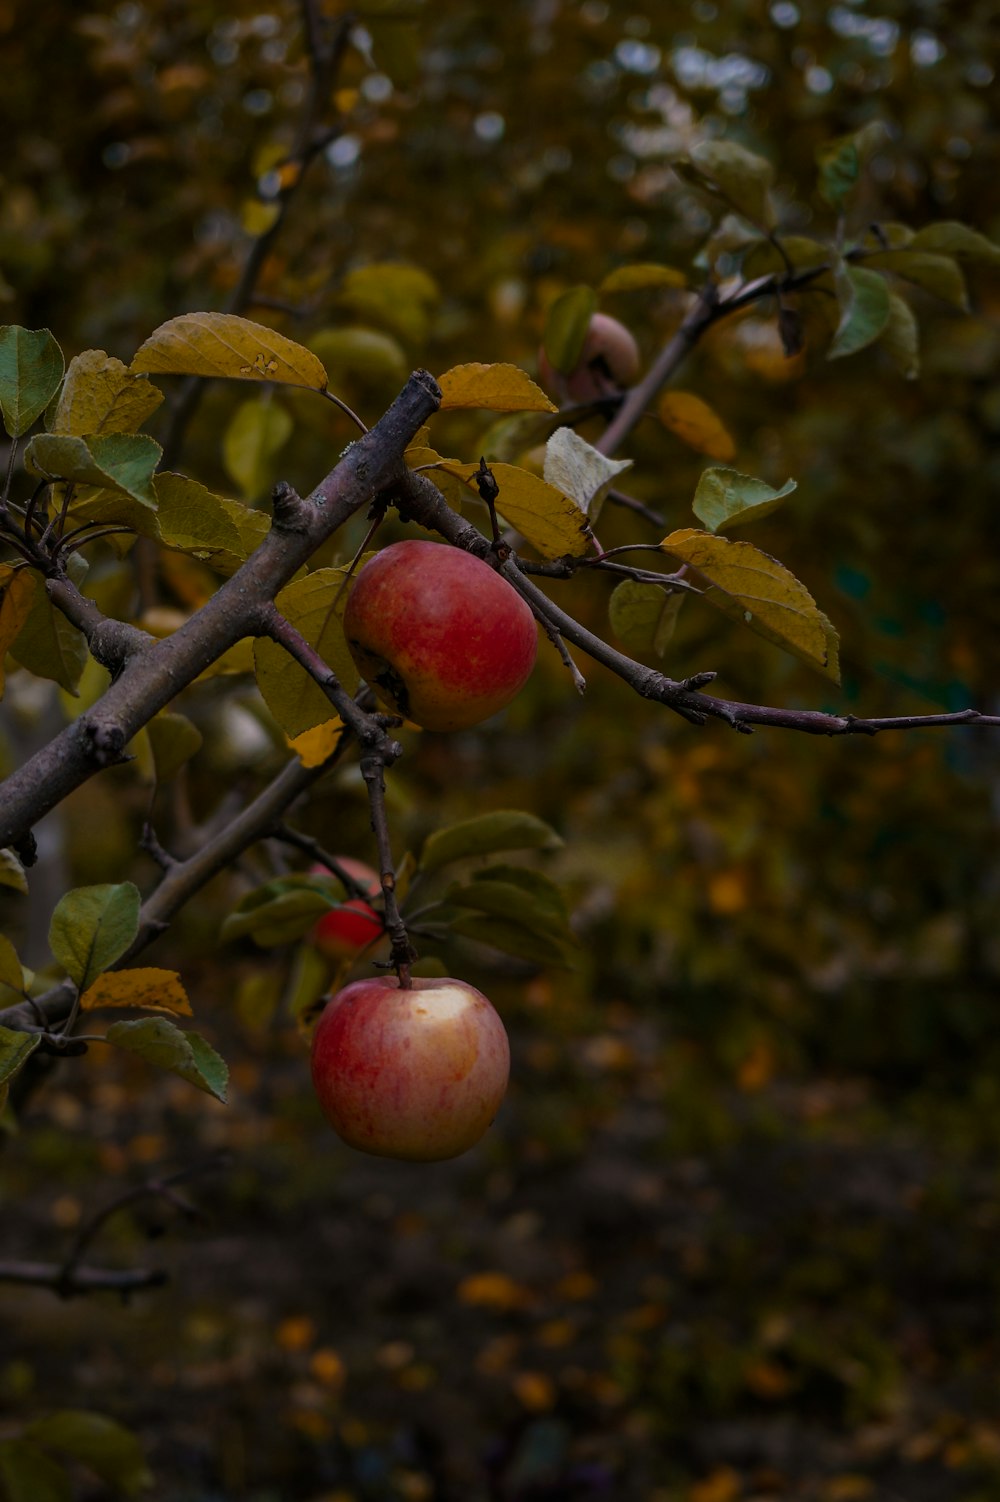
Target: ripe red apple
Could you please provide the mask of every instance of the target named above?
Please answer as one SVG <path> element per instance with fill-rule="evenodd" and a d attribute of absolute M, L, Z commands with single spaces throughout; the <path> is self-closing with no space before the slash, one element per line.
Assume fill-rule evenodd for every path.
<path fill-rule="evenodd" d="M 510 585 L 488 565 L 461 549 L 424 540 L 405 540 L 385 548 L 361 568 L 344 612 L 344 627 L 351 654 L 361 673 L 382 701 L 395 711 L 429 730 L 447 731 L 471 727 L 490 717 L 513 699 L 532 672 L 537 648 L 537 630 L 530 609 Z"/>
<path fill-rule="evenodd" d="M 354 958 L 385 931 L 382 917 L 363 899 L 351 897 L 323 915 L 310 932 L 310 942 L 327 959 L 337 962 Z M 349 876 L 365 886 L 369 896 L 376 897 L 381 893 L 381 884 L 378 876 L 370 867 L 349 857 L 337 857 L 338 863 Z M 315 865 L 310 874 L 327 876 L 331 874 L 325 866 Z"/>
<path fill-rule="evenodd" d="M 627 327 L 616 319 L 601 313 L 594 313 L 591 318 L 579 358 L 573 370 L 567 373 L 556 371 L 543 350 L 539 351 L 539 372 L 543 384 L 562 400 L 583 403 L 594 401 L 617 393 L 634 382 L 638 375 L 641 362 L 639 349 L 634 337 Z"/>
<path fill-rule="evenodd" d="M 322 1109 L 336 1132 L 348 1145 L 375 1155 L 415 1161 L 435 1161 L 455 1157 L 473 1146 L 488 1129 L 505 1094 L 509 1073 L 509 1045 L 503 1024 L 488 999 L 468 983 L 449 978 L 413 979 L 410 989 L 402 989 L 395 977 L 377 976 L 352 983 L 330 998 L 315 1031 L 312 1044 L 312 1080 Z"/>

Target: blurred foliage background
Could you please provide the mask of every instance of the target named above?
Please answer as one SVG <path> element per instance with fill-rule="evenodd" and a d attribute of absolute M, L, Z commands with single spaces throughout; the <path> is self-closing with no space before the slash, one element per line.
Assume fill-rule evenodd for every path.
<path fill-rule="evenodd" d="M 412 849 L 437 825 L 492 806 L 534 809 L 567 843 L 545 868 L 568 886 L 581 943 L 576 970 L 531 973 L 471 950 L 454 961 L 498 1002 L 515 1039 L 514 1085 L 496 1131 L 470 1159 L 418 1172 L 358 1159 L 321 1126 L 288 1002 L 302 956 L 217 941 L 233 900 L 273 868 L 268 850 L 214 884 L 150 954 L 184 971 L 199 1024 L 233 1064 L 229 1110 L 94 1050 L 38 1094 L 0 1159 L 4 1255 L 42 1255 L 122 1187 L 224 1150 L 227 1164 L 191 1194 L 211 1215 L 204 1225 L 121 1215 L 103 1233 L 104 1260 L 149 1261 L 148 1234 L 171 1232 L 153 1252 L 175 1281 L 129 1305 L 3 1292 L 0 1399 L 13 1420 L 63 1406 L 99 1407 L 139 1430 L 164 1499 L 647 1499 L 692 1502 L 781 1497 L 981 1502 L 1000 1495 L 1000 1414 L 996 1403 L 1000 1102 L 996 735 L 928 732 L 847 742 L 693 728 L 638 701 L 596 667 L 581 701 L 554 654 L 543 651 L 533 682 L 501 722 L 473 735 L 413 737 L 391 785 L 395 841 Z M 714 219 L 667 161 L 702 134 L 729 136 L 774 161 L 787 229 L 828 235 L 834 227 L 814 191 L 816 148 L 876 118 L 888 126 L 853 222 L 958 219 L 1000 238 L 995 6 L 968 4 L 553 0 L 435 6 L 389 0 L 360 8 L 326 119 L 336 127 L 294 199 L 246 312 L 321 350 L 339 394 L 372 421 L 412 367 L 508 358 L 533 369 L 546 308 L 558 293 L 634 259 L 694 267 Z M 915 292 L 922 333 L 922 378 L 905 382 L 877 349 L 828 365 L 819 346 L 785 361 L 765 309 L 717 328 L 679 377 L 717 409 L 737 442 L 736 468 L 799 490 L 753 537 L 807 583 L 842 635 L 842 694 L 766 644 L 688 603 L 665 663 L 675 677 L 713 667 L 730 697 L 882 715 L 999 707 L 1000 285 L 974 269 L 971 317 Z M 69 353 L 97 345 L 126 360 L 157 323 L 186 309 L 223 307 L 274 207 L 309 83 L 298 6 L 251 3 L 0 4 L 7 147 L 0 167 L 2 320 L 52 329 Z M 140 765 L 92 780 L 43 825 L 35 908 L 8 896 L 4 919 L 29 964 L 43 965 L 48 912 L 66 885 L 156 875 L 136 844 L 150 798 Z M 207 737 L 185 780 L 156 805 L 162 838 L 258 786 L 288 752 L 247 678 L 196 686 L 182 705 Z M 281 393 L 293 423 L 243 487 L 258 502 L 275 476 L 308 488 L 352 434 L 346 420 Z M 703 459 L 650 421 L 635 434 L 630 488 L 674 527 L 684 526 Z M 297 820 L 331 849 L 371 858 L 363 786 L 348 769 L 322 783 Z M 8 767 L 80 706 L 12 672 L 1 753 Z M 246 395 L 214 386 L 187 434 L 185 469 L 235 494 L 222 443 Z M 215 587 L 206 570 L 170 555 L 141 601 L 178 619 Z M 609 301 L 651 355 L 681 319 L 681 294 Z M 419 269 L 412 300 L 373 298 L 359 271 L 389 260 Z M 133 572 L 109 551 L 94 572 L 106 607 L 136 613 Z M 560 587 L 559 601 L 606 633 L 607 587 L 592 580 Z M 658 535 L 609 507 L 599 528 L 604 545 Z M 451 417 L 449 451 L 474 456 L 487 419 Z"/>

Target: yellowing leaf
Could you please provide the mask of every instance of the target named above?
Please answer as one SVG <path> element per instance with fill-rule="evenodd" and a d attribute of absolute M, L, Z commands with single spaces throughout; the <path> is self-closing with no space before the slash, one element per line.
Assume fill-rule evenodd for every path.
<path fill-rule="evenodd" d="M 187 716 L 176 712 L 160 712 L 146 727 L 149 738 L 156 779 L 161 782 L 171 779 L 202 748 L 203 735 Z"/>
<path fill-rule="evenodd" d="M 503 412 L 533 411 L 554 412 L 559 409 L 524 371 L 514 364 L 501 363 L 495 364 L 471 363 L 453 367 L 439 378 L 442 395 L 441 410 L 482 409 Z"/>
<path fill-rule="evenodd" d="M 134 432 L 163 401 L 163 393 L 145 377 L 134 374 L 119 360 L 98 349 L 85 350 L 71 360 L 56 404 L 46 415 L 46 427 L 55 434 L 86 435 Z"/>
<path fill-rule="evenodd" d="M 534 549 L 545 558 L 554 559 L 565 555 L 578 556 L 585 551 L 590 532 L 587 516 L 575 501 L 539 477 L 517 466 L 498 463 L 491 468 L 500 490 L 495 505 L 507 524 L 521 533 Z M 443 461 L 441 467 L 444 473 L 454 475 L 475 491 L 472 478 L 479 466 L 470 463 L 462 464 L 452 461 Z"/>
<path fill-rule="evenodd" d="M 969 311 L 968 296 L 964 276 L 955 259 L 950 256 L 932 253 L 915 248 L 913 242 L 907 247 L 866 256 L 865 266 L 889 271 L 907 280 L 962 311 Z"/>
<path fill-rule="evenodd" d="M 701 597 L 725 614 L 839 682 L 838 639 L 835 630 L 807 590 L 784 566 L 747 542 L 736 542 L 694 529 L 684 529 L 671 534 L 660 543 L 663 550 L 695 569 L 711 584 Z"/>
<path fill-rule="evenodd" d="M 778 491 L 765 482 L 732 469 L 712 467 L 705 470 L 700 477 L 692 507 L 693 512 L 709 531 L 716 532 L 745 525 L 749 522 L 762 519 L 776 509 L 788 495 L 796 489 L 796 482 L 790 479 Z"/>
<path fill-rule="evenodd" d="M 182 475 L 167 472 L 155 475 L 153 484 L 158 506 L 159 535 L 167 546 L 209 561 L 224 572 L 231 572 L 235 565 L 245 560 L 267 534 L 270 524 L 267 516 L 238 502 L 216 495 L 198 482 Z"/>
<path fill-rule="evenodd" d="M 338 301 L 348 306 L 362 318 L 381 324 L 398 336 L 415 344 L 422 343 L 429 332 L 432 311 L 440 300 L 440 291 L 434 279 L 419 267 L 395 262 L 386 262 L 356 268 L 347 274 L 338 295 Z"/>
<path fill-rule="evenodd" d="M 651 653 L 662 657 L 674 633 L 677 619 L 684 597 L 682 593 L 651 583 L 626 579 L 621 582 L 612 593 L 609 603 L 609 617 L 612 628 L 618 638 L 630 651 L 645 654 Z"/>
<path fill-rule="evenodd" d="M 349 583 L 345 569 L 321 568 L 285 587 L 276 597 L 275 606 L 321 655 L 348 692 L 352 692 L 360 677 L 348 650 L 341 619 L 349 596 Z M 287 735 L 296 736 L 330 720 L 332 712 L 331 701 L 313 679 L 276 642 L 263 637 L 257 641 L 254 653 L 258 686 L 270 710 Z"/>
<path fill-rule="evenodd" d="M 245 380 L 270 381 L 322 391 L 328 386 L 325 368 L 315 354 L 271 329 L 231 314 L 203 312 L 181 315 L 162 324 L 141 346 L 129 367 L 135 372 L 182 374 Z"/>
<path fill-rule="evenodd" d="M 289 745 L 296 753 L 305 767 L 310 768 L 322 765 L 337 748 L 345 727 L 339 717 L 335 717 L 297 736 L 289 739 Z"/>
<path fill-rule="evenodd" d="M 82 1010 L 92 1010 L 102 1007 L 122 1008 L 133 1007 L 185 1016 L 193 1015 L 189 1000 L 178 972 L 155 968 L 112 970 L 100 976 L 82 995 L 80 1005 Z"/>
<path fill-rule="evenodd" d="M 183 1032 L 166 1018 L 144 1018 L 133 1021 L 117 1022 L 109 1027 L 105 1036 L 107 1042 L 138 1055 L 152 1065 L 176 1074 L 198 1088 L 225 1102 L 229 1071 L 225 1062 L 201 1036 L 193 1032 Z"/>
<path fill-rule="evenodd" d="M 4 657 L 20 633 L 29 615 L 35 590 L 36 577 L 26 569 L 16 570 L 8 565 L 0 565 L 0 698 L 5 689 Z"/>
<path fill-rule="evenodd" d="M 773 209 L 770 201 L 769 190 L 774 178 L 774 167 L 768 160 L 750 152 L 735 142 L 720 140 L 706 140 L 695 145 L 690 152 L 690 166 L 698 177 L 705 180 L 739 213 L 761 228 L 769 228 L 773 223 Z"/>
<path fill-rule="evenodd" d="M 735 456 L 736 448 L 734 441 L 719 417 L 709 405 L 693 393 L 671 390 L 663 394 L 658 405 L 658 413 L 664 425 L 691 448 L 721 462 L 728 462 Z"/>
<path fill-rule="evenodd" d="M 684 273 L 672 267 L 653 263 L 638 263 L 617 268 L 606 276 L 599 285 L 598 291 L 603 294 L 668 287 L 681 288 L 687 286 L 687 279 Z"/>
<path fill-rule="evenodd" d="M 282 404 L 262 398 L 245 402 L 238 407 L 223 436 L 223 461 L 229 475 L 240 487 L 246 500 L 250 503 L 268 489 L 274 478 L 274 460 L 291 435 L 294 423 L 288 411 Z"/>
<path fill-rule="evenodd" d="M 534 1302 L 532 1291 L 500 1271 L 489 1271 L 471 1275 L 461 1281 L 456 1292 L 458 1301 L 467 1306 L 491 1309 L 500 1312 L 507 1312 L 527 1307 Z"/>

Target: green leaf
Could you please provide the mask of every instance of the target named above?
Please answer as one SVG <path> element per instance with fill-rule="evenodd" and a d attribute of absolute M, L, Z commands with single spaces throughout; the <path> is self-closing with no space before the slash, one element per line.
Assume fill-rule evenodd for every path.
<path fill-rule="evenodd" d="M 69 1476 L 63 1467 L 26 1439 L 14 1438 L 0 1442 L 0 1471 L 6 1502 L 71 1502 L 72 1490 Z"/>
<path fill-rule="evenodd" d="M 425 875 L 438 870 L 454 861 L 501 851 L 520 849 L 554 849 L 563 842 L 552 828 L 534 815 L 519 811 L 494 811 L 465 820 L 431 834 L 424 844 L 419 863 L 419 871 Z"/>
<path fill-rule="evenodd" d="M 38 677 L 54 680 L 64 690 L 74 696 L 89 655 L 86 638 L 52 603 L 40 580 L 32 593 L 24 623 L 10 651 L 17 662 Z M 71 559 L 70 576 L 76 584 L 87 571 L 82 560 L 75 564 Z"/>
<path fill-rule="evenodd" d="M 8 1081 L 16 1075 L 28 1058 L 38 1046 L 41 1040 L 39 1034 L 13 1030 L 0 1026 L 0 1083 Z"/>
<path fill-rule="evenodd" d="M 32 331 L 13 325 L 0 328 L 0 407 L 5 428 L 12 438 L 23 435 L 47 406 L 58 388 L 63 375 L 64 359 L 61 349 L 48 329 Z"/>
<path fill-rule="evenodd" d="M 141 901 L 138 889 L 130 881 L 116 885 L 105 884 L 76 888 L 65 894 L 56 907 L 50 924 L 49 942 L 53 955 L 82 991 L 129 949 L 138 932 Z"/>
<path fill-rule="evenodd" d="M 681 593 L 647 582 L 625 579 L 614 589 L 609 601 L 609 618 L 612 629 L 628 650 L 642 655 L 653 654 L 661 658 L 673 636 L 683 597 Z"/>
<path fill-rule="evenodd" d="M 164 394 L 146 378 L 134 374 L 119 360 L 96 348 L 82 352 L 71 360 L 57 401 L 46 415 L 46 426 L 51 433 L 78 436 L 134 432 L 162 403 Z"/>
<path fill-rule="evenodd" d="M 890 293 L 890 316 L 879 342 L 899 371 L 907 379 L 915 379 L 919 374 L 919 331 L 917 321 L 909 305 L 896 294 Z"/>
<path fill-rule="evenodd" d="M 521 533 L 534 549 L 544 558 L 555 559 L 565 555 L 580 556 L 586 549 L 590 536 L 589 522 L 585 513 L 574 499 L 529 470 L 513 465 L 498 463 L 490 466 L 500 491 L 495 506 L 506 523 Z M 444 477 L 453 476 L 464 488 L 458 495 L 464 499 L 465 489 L 476 495 L 475 477 L 478 465 L 448 459 L 438 459 L 436 471 L 442 476 L 442 490 L 449 499 L 454 501 L 454 494 Z"/>
<path fill-rule="evenodd" d="M 133 1497 L 152 1483 L 152 1477 L 146 1465 L 140 1443 L 133 1433 L 104 1414 L 79 1410 L 64 1410 L 29 1425 L 25 1433 L 30 1440 L 67 1455 L 89 1467 L 100 1479 L 123 1495 Z"/>
<path fill-rule="evenodd" d="M 114 1023 L 106 1032 L 106 1041 L 143 1058 L 147 1063 L 175 1074 L 224 1103 L 226 1098 L 229 1071 L 225 1062 L 201 1036 L 193 1032 L 184 1032 L 166 1018 L 159 1017 Z"/>
<path fill-rule="evenodd" d="M 729 617 L 790 652 L 839 683 L 838 637 L 828 618 L 821 612 L 807 589 L 785 567 L 749 543 L 728 539 L 691 528 L 672 533 L 660 543 L 663 550 L 697 570 L 710 583 L 701 598 Z"/>
<path fill-rule="evenodd" d="M 152 479 L 162 453 L 160 446 L 149 435 L 124 433 L 82 437 L 53 434 L 37 434 L 25 449 L 25 464 L 30 472 L 50 480 L 58 479 L 119 491 L 146 507 L 156 507 Z"/>
<path fill-rule="evenodd" d="M 196 312 L 175 317 L 157 328 L 136 353 L 130 367 L 133 372 L 184 374 L 242 380 L 266 381 L 324 391 L 327 384 L 326 370 L 315 354 L 273 330 L 236 315 L 212 312 Z"/>
<path fill-rule="evenodd" d="M 684 273 L 670 266 L 653 263 L 637 263 L 618 267 L 604 278 L 597 289 L 601 295 L 666 287 L 675 288 L 686 287 L 688 279 Z"/>
<path fill-rule="evenodd" d="M 739 213 L 763 229 L 771 228 L 775 220 L 769 191 L 774 179 L 774 168 L 770 161 L 755 154 L 733 141 L 714 140 L 699 142 L 689 153 L 689 165 Z"/>
<path fill-rule="evenodd" d="M 916 248 L 914 240 L 909 247 L 877 253 L 865 257 L 865 266 L 889 271 L 907 280 L 962 311 L 968 311 L 968 296 L 964 277 L 956 261 L 948 256 L 928 253 Z"/>
<path fill-rule="evenodd" d="M 275 474 L 274 460 L 291 435 L 293 427 L 292 419 L 286 408 L 279 403 L 261 399 L 243 402 L 237 409 L 223 436 L 223 459 L 228 474 L 240 486 L 246 500 L 252 502 L 271 486 Z"/>
<path fill-rule="evenodd" d="M 304 637 L 331 668 L 346 691 L 352 693 L 360 677 L 348 649 L 341 621 L 351 588 L 345 568 L 319 569 L 285 587 L 274 599 L 278 610 Z M 266 637 L 255 642 L 254 655 L 258 687 L 270 711 L 288 736 L 294 737 L 331 719 L 336 712 L 330 700 L 300 664 L 293 661 L 282 647 Z"/>
<path fill-rule="evenodd" d="M 182 475 L 166 472 L 154 476 L 154 490 L 158 505 L 159 534 L 166 545 L 203 559 L 230 572 L 253 552 L 270 530 L 270 522 L 267 516 L 238 502 L 216 495 L 198 482 Z"/>
<path fill-rule="evenodd" d="M 574 370 L 579 360 L 592 316 L 597 309 L 598 299 L 596 292 L 590 286 L 580 285 L 560 295 L 549 308 L 543 336 L 543 348 L 550 363 L 556 371 L 567 374 Z"/>
<path fill-rule="evenodd" d="M 529 889 L 525 884 L 504 879 L 487 879 L 485 873 L 466 885 L 457 885 L 448 890 L 445 902 L 494 916 L 521 927 L 541 938 L 562 945 L 571 945 L 575 942 L 564 911 L 553 903 L 540 901 L 538 891 Z"/>
<path fill-rule="evenodd" d="M 760 480 L 726 467 L 715 467 L 704 470 L 700 477 L 692 506 L 693 512 L 710 532 L 741 526 L 769 515 L 797 488 L 796 482 L 790 479 L 778 490 Z"/>
<path fill-rule="evenodd" d="M 266 884 L 245 895 L 234 911 L 227 916 L 219 931 L 223 943 L 248 936 L 262 949 L 295 942 L 307 934 L 320 916 L 341 904 L 332 895 L 319 889 L 319 883 L 309 884 L 307 878 L 299 878 L 299 884 L 292 887 L 289 878 Z"/>
<path fill-rule="evenodd" d="M 863 165 L 886 136 L 886 128 L 881 121 L 873 121 L 858 131 L 835 139 L 819 148 L 817 155 L 819 174 L 818 186 L 821 197 L 834 209 L 842 210 L 860 182 Z"/>
<path fill-rule="evenodd" d="M 157 781 L 161 782 L 169 780 L 199 751 L 203 742 L 203 736 L 196 726 L 184 714 L 161 712 L 147 726 L 153 757 Z"/>
<path fill-rule="evenodd" d="M 857 352 L 877 340 L 887 324 L 890 313 L 889 291 L 884 278 L 874 271 L 856 267 L 847 267 L 837 278 L 837 289 L 841 312 L 840 321 L 827 355 L 828 359 L 840 358 Z"/>
<path fill-rule="evenodd" d="M 402 263 L 389 262 L 360 267 L 348 273 L 337 296 L 338 302 L 349 307 L 360 317 L 381 325 L 403 340 L 416 345 L 422 344 L 429 334 L 432 314 L 441 297 L 437 282 L 420 268 Z"/>
<path fill-rule="evenodd" d="M 8 888 L 27 895 L 28 891 L 28 884 L 23 865 L 12 849 L 8 848 L 0 848 L 0 888 Z"/>
<path fill-rule="evenodd" d="M 620 474 L 632 467 L 633 460 L 610 459 L 568 427 L 559 427 L 547 442 L 544 466 L 544 480 L 574 501 L 592 524 L 596 523 L 608 491 L 613 488 Z"/>
<path fill-rule="evenodd" d="M 14 946 L 6 936 L 0 934 L 0 981 L 16 991 L 22 991 L 24 984 L 23 969 Z"/>
<path fill-rule="evenodd" d="M 23 629 L 28 619 L 38 580 L 36 575 L 24 568 L 16 569 L 6 565 L 0 565 L 0 699 L 5 689 L 4 657 Z"/>
<path fill-rule="evenodd" d="M 450 933 L 471 939 L 538 966 L 571 968 L 572 962 L 558 941 L 550 937 L 544 938 L 519 924 L 499 917 L 473 913 L 465 914 L 460 912 L 448 920 L 447 926 Z"/>
<path fill-rule="evenodd" d="M 1000 247 L 986 237 L 965 224 L 955 221 L 943 221 L 925 226 L 914 235 L 911 244 L 913 249 L 996 265 L 1000 262 Z"/>

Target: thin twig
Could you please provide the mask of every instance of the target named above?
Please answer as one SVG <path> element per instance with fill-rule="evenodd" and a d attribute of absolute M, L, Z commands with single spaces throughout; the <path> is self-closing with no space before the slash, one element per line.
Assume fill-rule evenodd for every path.
<path fill-rule="evenodd" d="M 418 955 L 410 941 L 397 904 L 395 886 L 395 873 L 385 803 L 384 762 L 379 752 L 370 752 L 361 758 L 360 767 L 368 793 L 372 829 L 375 835 L 379 857 L 379 873 L 385 907 L 385 927 L 391 941 L 390 966 L 396 970 L 401 989 L 409 989 L 411 984 L 411 965 Z"/>

